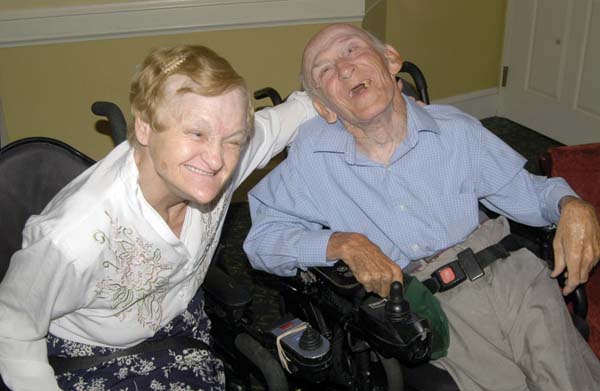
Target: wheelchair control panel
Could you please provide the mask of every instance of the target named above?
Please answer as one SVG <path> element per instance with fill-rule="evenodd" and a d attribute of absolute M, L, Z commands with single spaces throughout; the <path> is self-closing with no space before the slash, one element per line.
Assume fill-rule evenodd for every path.
<path fill-rule="evenodd" d="M 409 303 L 403 298 L 403 288 L 401 282 L 394 282 L 391 287 L 389 298 L 382 298 L 376 295 L 366 295 L 361 284 L 357 281 L 349 267 L 341 261 L 337 261 L 332 267 L 316 267 L 309 270 L 316 275 L 329 283 L 334 290 L 343 295 L 352 295 L 356 298 L 362 295 L 363 299 L 359 301 L 357 323 L 366 341 L 380 353 L 387 357 L 394 357 L 406 364 L 413 365 L 427 361 L 431 355 L 432 337 L 432 332 L 429 321 L 412 312 Z"/>

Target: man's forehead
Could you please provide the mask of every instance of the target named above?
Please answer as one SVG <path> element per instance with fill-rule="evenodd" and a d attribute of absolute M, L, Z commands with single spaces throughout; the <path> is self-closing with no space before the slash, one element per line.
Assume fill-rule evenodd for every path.
<path fill-rule="evenodd" d="M 313 37 L 307 46 L 305 53 L 305 66 L 311 66 L 320 52 L 331 47 L 334 43 L 343 42 L 352 38 L 353 37 L 359 37 L 364 39 L 368 39 L 368 35 L 361 29 L 350 25 L 334 25 L 326 28 Z"/>

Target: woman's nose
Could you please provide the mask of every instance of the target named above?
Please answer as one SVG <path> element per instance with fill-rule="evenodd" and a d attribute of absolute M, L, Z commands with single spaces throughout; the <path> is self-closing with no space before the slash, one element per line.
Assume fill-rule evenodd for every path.
<path fill-rule="evenodd" d="M 203 159 L 209 168 L 214 171 L 217 171 L 223 167 L 224 163 L 224 151 L 223 146 L 221 142 L 217 140 L 212 140 L 205 145 L 205 149 L 202 154 Z"/>

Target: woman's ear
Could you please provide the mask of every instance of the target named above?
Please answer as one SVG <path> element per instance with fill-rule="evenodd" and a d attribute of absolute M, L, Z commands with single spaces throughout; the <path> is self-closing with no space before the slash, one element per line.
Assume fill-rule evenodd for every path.
<path fill-rule="evenodd" d="M 316 98 L 313 101 L 313 105 L 315 109 L 320 116 L 325 119 L 327 123 L 332 124 L 336 122 L 338 118 L 337 119 L 337 114 L 330 110 L 320 99 Z"/>
<path fill-rule="evenodd" d="M 136 138 L 139 144 L 143 146 L 147 146 L 149 142 L 150 135 L 152 131 L 151 126 L 138 115 L 135 116 L 134 130 Z"/>
<path fill-rule="evenodd" d="M 396 75 L 402 67 L 403 62 L 401 57 L 397 50 L 389 44 L 384 44 L 384 57 L 387 61 L 390 74 Z"/>

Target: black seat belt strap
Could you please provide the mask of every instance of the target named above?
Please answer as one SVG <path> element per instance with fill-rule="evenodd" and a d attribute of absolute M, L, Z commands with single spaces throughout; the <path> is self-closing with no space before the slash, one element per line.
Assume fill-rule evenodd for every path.
<path fill-rule="evenodd" d="M 150 352 L 156 352 L 171 349 L 195 348 L 205 350 L 210 350 L 209 346 L 203 342 L 192 338 L 178 336 L 180 337 L 169 337 L 161 340 L 153 341 L 145 341 L 137 345 L 106 355 L 98 355 L 79 357 L 63 357 L 51 356 L 47 359 L 57 375 L 58 374 L 89 368 L 100 365 L 114 359 L 131 355 Z"/>
<path fill-rule="evenodd" d="M 460 252 L 457 256 L 457 259 L 446 264 L 432 273 L 431 278 L 422 281 L 429 290 L 434 293 L 450 289 L 468 279 L 474 281 L 485 274 L 484 269 L 498 259 L 503 259 L 509 256 L 510 252 L 518 250 L 524 246 L 518 238 L 510 233 L 499 242 L 489 246 L 479 252 L 475 253 L 469 248 Z"/>

